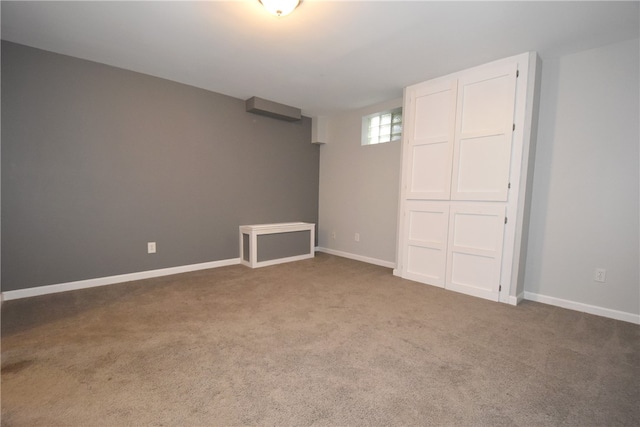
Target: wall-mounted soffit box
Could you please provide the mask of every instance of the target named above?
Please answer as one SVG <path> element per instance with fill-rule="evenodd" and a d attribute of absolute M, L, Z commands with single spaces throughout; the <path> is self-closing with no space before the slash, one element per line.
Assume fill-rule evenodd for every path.
<path fill-rule="evenodd" d="M 301 109 L 296 108 L 257 97 L 253 97 L 246 100 L 246 111 L 249 112 L 274 118 L 289 121 L 296 121 L 301 120 Z"/>
<path fill-rule="evenodd" d="M 321 116 L 312 117 L 312 138 L 311 142 L 315 144 L 325 144 L 327 141 L 327 124 L 326 117 Z"/>

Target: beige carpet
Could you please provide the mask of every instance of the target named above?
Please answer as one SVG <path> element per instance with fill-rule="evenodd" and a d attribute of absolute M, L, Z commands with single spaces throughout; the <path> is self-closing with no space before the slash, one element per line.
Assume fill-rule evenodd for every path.
<path fill-rule="evenodd" d="M 257 269 L 235 266 L 28 299 L 5 302 L 2 309 L 2 426 L 239 425 L 302 426 L 306 425 L 377 426 L 432 425 L 489 426 L 593 426 L 640 425 L 640 326 L 530 302 L 515 307 L 486 301 L 396 278 L 389 269 L 319 253 L 314 259 Z"/>

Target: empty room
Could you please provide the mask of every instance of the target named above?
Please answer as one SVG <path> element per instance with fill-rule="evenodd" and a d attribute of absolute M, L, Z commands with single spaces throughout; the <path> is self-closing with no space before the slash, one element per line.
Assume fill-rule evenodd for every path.
<path fill-rule="evenodd" d="M 240 425 L 407 426 L 640 426 L 640 1 L 569 1 L 563 2 L 247 0 L 211 1 L 1 1 L 1 264 L 1 426 Z"/>

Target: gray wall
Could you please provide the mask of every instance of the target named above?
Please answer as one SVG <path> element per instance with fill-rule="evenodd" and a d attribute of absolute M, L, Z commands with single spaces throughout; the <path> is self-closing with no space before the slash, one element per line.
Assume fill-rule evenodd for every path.
<path fill-rule="evenodd" d="M 635 39 L 544 61 L 543 65 L 538 132 L 525 284 L 525 292 L 640 315 L 639 235 L 639 202 L 640 188 L 639 161 L 640 73 L 639 40 Z M 596 283 L 593 279 L 595 268 L 607 268 L 606 283 Z"/>
<path fill-rule="evenodd" d="M 238 225 L 245 224 L 297 221 L 317 223 L 319 174 L 319 147 L 310 143 L 311 124 L 308 118 L 292 123 L 244 112 L 244 101 L 178 83 L 2 41 L 2 291 L 11 290 L 239 257 Z M 146 254 L 146 242 L 157 241 L 158 254 Z"/>
<path fill-rule="evenodd" d="M 327 249 L 348 254 L 376 263 L 394 265 L 395 261 L 396 234 L 401 162 L 401 146 L 400 141 L 365 146 L 361 146 L 362 116 L 402 106 L 402 99 L 399 98 L 361 109 L 343 112 L 327 117 L 327 144 L 321 146 L 319 228 L 318 245 Z M 354 241 L 355 233 L 360 233 L 360 242 Z"/>
<path fill-rule="evenodd" d="M 309 254 L 310 246 L 310 231 L 293 232 L 268 234 L 257 236 L 257 261 L 259 262 Z"/>

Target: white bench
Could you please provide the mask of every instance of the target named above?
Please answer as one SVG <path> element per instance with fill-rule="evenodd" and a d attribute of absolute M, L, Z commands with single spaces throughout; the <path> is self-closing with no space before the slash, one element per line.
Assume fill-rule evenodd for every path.
<path fill-rule="evenodd" d="M 240 257 L 241 263 L 252 268 L 267 266 L 281 263 L 313 258 L 315 254 L 314 250 L 315 246 L 315 224 L 311 223 L 297 222 L 289 223 L 262 224 L 252 225 L 243 225 L 239 227 L 240 247 Z M 309 247 L 307 253 L 306 248 L 304 253 L 259 261 L 258 252 L 258 236 L 263 235 L 300 232 L 303 231 L 309 231 Z"/>

